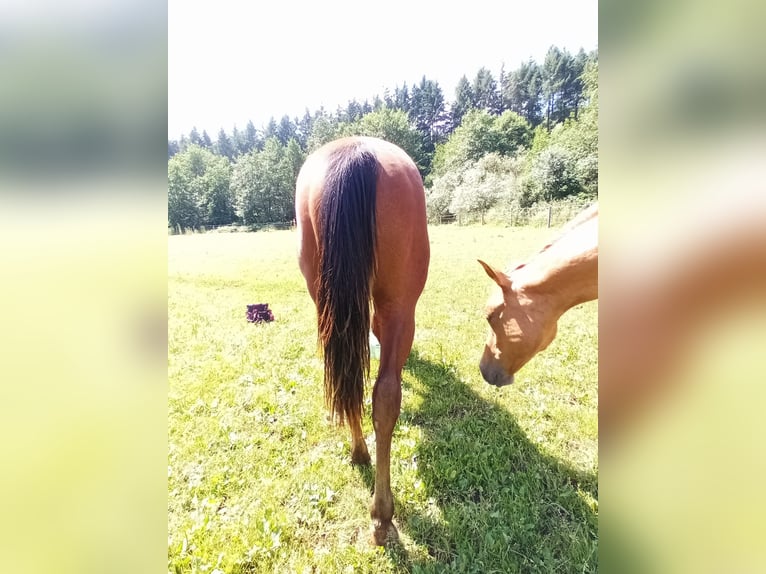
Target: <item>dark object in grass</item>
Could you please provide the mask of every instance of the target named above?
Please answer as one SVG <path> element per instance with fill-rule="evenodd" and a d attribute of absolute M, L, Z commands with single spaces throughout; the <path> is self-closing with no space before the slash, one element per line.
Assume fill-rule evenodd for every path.
<path fill-rule="evenodd" d="M 272 311 L 268 309 L 268 303 L 261 304 L 247 305 L 247 314 L 246 314 L 248 322 L 260 323 L 273 321 L 274 317 Z"/>

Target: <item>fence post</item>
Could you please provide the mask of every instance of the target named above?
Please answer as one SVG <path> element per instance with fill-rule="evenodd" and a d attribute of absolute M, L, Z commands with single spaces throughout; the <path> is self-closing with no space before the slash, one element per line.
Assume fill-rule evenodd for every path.
<path fill-rule="evenodd" d="M 552 205 L 549 205 L 548 214 L 548 218 L 547 227 L 550 228 L 551 226 L 552 207 Z"/>

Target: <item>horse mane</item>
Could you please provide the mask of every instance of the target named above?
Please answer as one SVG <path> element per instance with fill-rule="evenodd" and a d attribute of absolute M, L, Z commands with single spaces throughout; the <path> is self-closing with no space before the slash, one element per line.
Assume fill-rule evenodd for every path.
<path fill-rule="evenodd" d="M 565 224 L 556 236 L 537 252 L 526 258 L 527 259 L 509 270 L 508 274 L 524 267 L 532 260 L 541 255 L 560 242 L 573 230 L 598 215 L 598 202 L 592 204 L 582 211 L 574 218 Z"/>
<path fill-rule="evenodd" d="M 346 420 L 361 417 L 363 413 L 364 384 L 369 375 L 369 345 L 371 285 L 376 273 L 376 185 L 378 162 L 373 152 L 361 142 L 357 140 L 335 149 L 330 155 L 319 210 L 319 223 L 321 241 L 318 246 L 319 256 L 319 271 L 317 291 L 318 337 L 324 356 L 324 376 L 325 402 L 340 424 Z"/>

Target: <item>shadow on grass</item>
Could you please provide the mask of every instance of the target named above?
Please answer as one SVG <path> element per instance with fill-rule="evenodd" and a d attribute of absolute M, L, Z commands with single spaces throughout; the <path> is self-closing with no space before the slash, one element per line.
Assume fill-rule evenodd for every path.
<path fill-rule="evenodd" d="M 398 544 L 387 552 L 394 564 L 411 572 L 596 572 L 598 563 L 598 535 L 597 516 L 583 495 L 598 499 L 598 474 L 580 472 L 539 451 L 506 410 L 480 397 L 454 375 L 448 367 L 425 360 L 413 351 L 405 367 L 420 383 L 413 390 L 422 394 L 421 406 L 415 409 L 403 408 L 399 424 L 416 425 L 422 429 L 423 439 L 417 451 L 417 471 L 428 500 L 426 508 L 403 504 L 395 497 L 395 520 L 400 531 L 427 550 L 429 555 L 408 553 Z M 365 481 L 371 489 L 374 473 L 361 471 Z"/>

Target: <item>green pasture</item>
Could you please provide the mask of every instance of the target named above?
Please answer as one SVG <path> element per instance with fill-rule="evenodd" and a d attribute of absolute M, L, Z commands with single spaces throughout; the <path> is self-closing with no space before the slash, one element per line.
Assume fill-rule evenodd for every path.
<path fill-rule="evenodd" d="M 322 367 L 316 348 L 315 310 L 297 265 L 295 231 L 168 236 L 169 388 L 168 439 L 168 571 L 181 573 L 512 572 L 596 572 L 598 551 L 597 348 L 597 302 L 580 305 L 563 316 L 555 342 L 520 371 L 513 386 L 497 389 L 483 382 L 477 365 L 488 329 L 481 311 L 492 284 L 476 261 L 479 257 L 501 268 L 540 249 L 556 229 L 446 226 L 430 227 L 431 259 L 429 278 L 417 309 L 415 342 L 403 374 L 402 412 L 393 437 L 391 472 L 400 544 L 384 549 L 369 545 L 369 503 L 375 470 L 350 465 L 349 432 L 328 423 L 322 395 Z M 245 320 L 246 304 L 268 303 L 275 316 L 274 323 L 255 325 Z M 367 398 L 364 430 L 374 462 L 374 437 Z"/>

